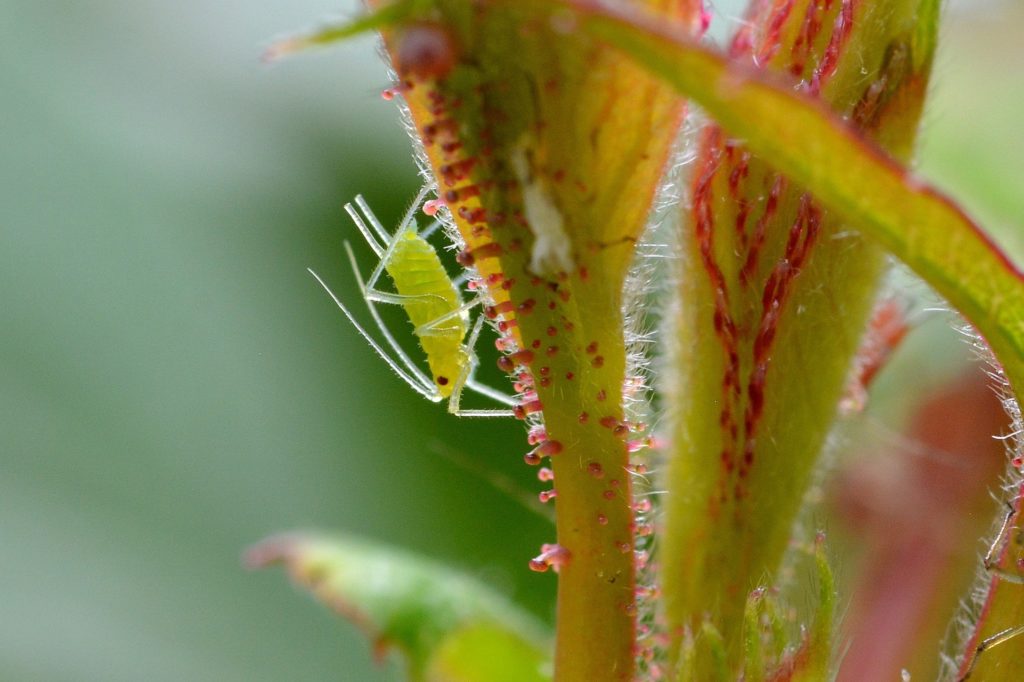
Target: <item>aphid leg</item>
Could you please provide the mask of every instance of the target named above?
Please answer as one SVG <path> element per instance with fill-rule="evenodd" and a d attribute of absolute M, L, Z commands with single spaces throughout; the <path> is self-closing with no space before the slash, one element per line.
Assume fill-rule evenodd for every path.
<path fill-rule="evenodd" d="M 357 277 L 363 298 L 368 302 L 372 302 L 402 305 L 411 302 L 434 298 L 444 301 L 442 297 L 432 294 L 426 294 L 413 296 L 381 291 L 373 288 L 362 281 L 361 277 Z M 344 246 L 351 266 L 354 272 L 358 273 L 358 265 L 350 244 L 345 241 Z M 383 258 L 380 262 L 384 262 Z M 375 273 L 379 270 L 375 269 Z"/>
<path fill-rule="evenodd" d="M 313 270 L 309 269 L 310 273 L 328 294 L 361 335 L 396 374 L 418 393 L 435 403 L 442 399 L 435 386 L 416 368 L 412 366 L 413 371 L 409 372 L 388 355 L 386 351 L 371 337 L 323 280 Z M 385 331 L 386 336 L 391 337 L 386 332 L 375 310 L 370 309 L 381 329 Z M 404 355 L 399 348 L 400 357 Z M 393 340 L 390 345 L 395 348 Z"/>
<path fill-rule="evenodd" d="M 402 305 L 426 298 L 437 298 L 443 301 L 439 296 L 405 296 L 395 293 L 381 291 L 376 288 L 377 283 L 391 259 L 400 238 L 411 226 L 415 227 L 415 213 L 430 188 L 426 185 L 419 193 L 393 234 L 389 235 L 361 196 L 356 197 L 355 202 L 374 230 L 384 243 L 383 247 L 378 243 L 351 205 L 347 204 L 345 208 L 370 246 L 378 257 L 378 261 L 365 284 L 361 284 L 361 290 L 364 298 L 381 303 Z M 350 247 L 346 242 L 350 261 L 356 270 L 355 260 Z"/>
<path fill-rule="evenodd" d="M 460 374 L 453 385 L 453 391 L 449 404 L 452 412 L 464 416 L 505 416 L 506 411 L 483 410 L 484 414 L 467 414 L 471 411 L 461 410 L 459 404 L 462 389 L 468 389 L 502 404 L 513 407 L 517 404 L 514 398 L 477 381 L 474 376 L 478 363 L 475 348 L 485 321 L 484 316 L 478 316 L 467 340 L 462 349 L 467 361 Z M 421 336 L 438 335 L 451 332 L 451 328 L 443 328 L 438 325 L 461 314 L 482 302 L 482 298 L 477 298 L 464 304 L 459 308 L 417 328 L 414 333 Z"/>
<path fill-rule="evenodd" d="M 479 394 L 492 399 L 500 403 L 513 407 L 517 404 L 517 401 L 512 397 L 486 385 L 479 382 L 471 376 L 466 382 L 466 388 L 470 389 Z M 475 362 L 473 368 L 475 371 Z"/>
<path fill-rule="evenodd" d="M 448 411 L 455 415 L 465 417 L 506 417 L 515 416 L 512 409 L 462 409 L 460 405 L 463 389 L 468 388 L 479 393 L 511 407 L 516 404 L 513 399 L 478 383 L 473 379 L 478 361 L 474 349 L 484 323 L 485 319 L 481 314 L 477 319 L 463 348 L 467 361 L 453 384 L 453 389 L 449 398 Z"/>
<path fill-rule="evenodd" d="M 1013 503 L 1006 501 L 1007 510 L 998 532 L 983 559 L 984 568 L 1002 580 L 1015 584 L 1024 585 L 1024 576 L 998 567 L 1000 557 L 1010 537 L 1011 532 L 1015 529 L 1013 523 L 1016 513 Z M 958 682 L 964 682 L 969 679 L 980 657 L 984 652 L 1019 636 L 1024 634 L 1024 624 L 1005 629 L 980 641 L 971 653 L 967 664 L 962 675 L 958 678 Z"/>
<path fill-rule="evenodd" d="M 451 311 L 433 320 L 415 328 L 414 333 L 418 336 L 447 336 L 453 333 L 453 332 L 462 334 L 458 327 L 450 327 L 440 326 L 444 323 L 457 318 L 462 318 L 466 312 L 482 302 L 481 298 L 478 297 L 465 303 Z M 471 348 L 474 345 L 469 344 Z"/>
<path fill-rule="evenodd" d="M 385 294 L 385 292 L 381 292 L 375 289 L 378 280 L 385 270 L 386 265 L 390 262 L 396 247 L 404 231 L 403 227 L 401 224 L 390 237 L 385 242 L 386 246 L 377 263 L 366 282 L 362 287 L 364 295 L 371 295 L 376 296 Z M 375 223 L 379 225 L 375 218 L 372 218 L 371 224 Z M 370 217 L 368 206 L 364 210 Z M 357 197 L 357 201 L 361 201 L 361 197 Z M 383 302 L 394 302 L 392 301 L 380 301 Z M 360 204 L 362 207 L 366 204 Z"/>
<path fill-rule="evenodd" d="M 1014 527 L 1012 523 L 1016 512 L 1012 503 L 1006 500 L 1007 511 L 997 534 L 985 555 L 983 563 L 986 570 L 996 575 L 1001 579 L 1011 583 L 1024 585 L 1024 576 L 998 568 L 999 558 Z"/>
<path fill-rule="evenodd" d="M 969 679 L 981 654 L 990 649 L 1006 642 L 1020 635 L 1024 634 L 1024 625 L 1008 628 L 981 641 L 975 648 L 971 655 L 970 661 L 966 668 L 965 672 L 958 678 L 958 682 L 964 682 Z"/>
<path fill-rule="evenodd" d="M 419 380 L 423 388 L 431 393 L 430 399 L 435 402 L 441 399 L 440 395 L 432 381 L 412 360 L 393 336 L 382 319 L 375 305 L 375 299 L 364 294 L 364 301 L 380 332 L 400 362 L 406 368 L 408 373 Z M 361 291 L 365 294 L 367 290 L 354 259 L 350 246 L 346 242 L 345 246 L 353 268 L 353 272 Z"/>
<path fill-rule="evenodd" d="M 384 251 L 384 247 L 380 244 L 363 219 L 355 209 L 351 203 L 346 203 L 344 209 L 357 227 L 367 243 L 374 252 L 378 259 L 382 258 Z"/>
<path fill-rule="evenodd" d="M 463 348 L 468 360 L 467 365 L 468 369 L 465 386 L 481 395 L 485 396 L 510 407 L 515 407 L 518 403 L 515 398 L 483 384 L 475 380 L 475 373 L 479 363 L 478 357 L 476 353 L 476 345 L 485 320 L 484 315 L 479 315 Z"/>
<path fill-rule="evenodd" d="M 411 225 L 414 223 L 415 216 L 425 198 L 430 190 L 430 185 L 425 185 L 420 191 L 415 198 L 396 229 L 395 234 L 400 234 Z M 361 195 L 357 195 L 355 201 L 374 229 L 380 237 L 382 243 L 387 243 L 393 238 L 388 233 Z"/>
<path fill-rule="evenodd" d="M 443 224 L 439 219 L 435 219 L 432 223 L 419 232 L 420 236 L 424 239 L 429 239 L 437 230 L 443 226 Z"/>

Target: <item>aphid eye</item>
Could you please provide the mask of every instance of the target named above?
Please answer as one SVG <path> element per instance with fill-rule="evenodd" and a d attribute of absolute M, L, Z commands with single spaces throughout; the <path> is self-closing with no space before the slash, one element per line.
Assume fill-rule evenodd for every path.
<path fill-rule="evenodd" d="M 448 384 L 449 383 L 449 379 L 447 377 L 443 376 L 438 376 L 436 379 L 436 383 L 440 386 L 444 386 Z"/>
<path fill-rule="evenodd" d="M 456 63 L 456 47 L 450 34 L 438 25 L 421 23 L 409 26 L 398 35 L 394 52 L 397 72 L 403 77 L 412 76 L 427 79 L 440 79 L 447 75 Z"/>

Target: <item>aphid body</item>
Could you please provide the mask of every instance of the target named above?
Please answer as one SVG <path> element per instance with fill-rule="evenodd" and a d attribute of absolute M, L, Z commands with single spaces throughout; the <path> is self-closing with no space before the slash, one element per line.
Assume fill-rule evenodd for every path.
<path fill-rule="evenodd" d="M 510 409 L 461 409 L 462 389 L 467 388 L 509 407 L 517 405 L 514 399 L 475 380 L 474 373 L 478 363 L 474 349 L 485 319 L 481 314 L 470 328 L 468 312 L 482 301 L 478 296 L 464 303 L 458 285 L 462 278 L 452 279 L 448 274 L 436 250 L 428 241 L 429 236 L 441 224 L 437 223 L 419 233 L 414 216 L 430 188 L 425 187 L 392 235 L 387 232 L 360 196 L 355 201 L 362 215 L 350 204 L 344 207 L 379 260 L 368 280 L 363 282 L 351 247 L 347 241 L 345 247 L 368 309 L 385 342 L 381 344 L 372 337 L 316 273 L 310 271 L 361 335 L 390 367 L 417 392 L 435 403 L 447 399 L 449 412 L 462 416 L 487 417 L 513 415 Z M 401 305 L 409 318 L 430 370 L 430 377 L 410 358 L 384 323 L 376 307 L 377 303 Z M 381 291 L 375 287 L 385 271 L 393 281 L 396 292 Z"/>
<path fill-rule="evenodd" d="M 425 353 L 434 383 L 441 398 L 450 397 L 455 381 L 470 364 L 470 359 L 462 346 L 468 329 L 468 314 L 464 309 L 460 293 L 444 268 L 436 251 L 424 238 L 410 228 L 398 235 L 390 258 L 385 261 L 385 269 L 393 281 L 398 294 L 404 298 L 402 305 L 415 328 L 420 345 Z"/>

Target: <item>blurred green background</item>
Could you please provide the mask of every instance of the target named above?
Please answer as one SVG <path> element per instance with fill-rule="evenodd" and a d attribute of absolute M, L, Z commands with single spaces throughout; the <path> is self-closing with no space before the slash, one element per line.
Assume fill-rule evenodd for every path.
<path fill-rule="evenodd" d="M 461 566 L 510 593 L 542 618 L 550 618 L 555 579 L 526 571 L 526 560 L 554 531 L 545 520 L 456 460 L 463 457 L 526 492 L 540 489 L 520 460 L 525 444 L 518 422 L 456 420 L 411 392 L 378 361 L 304 270 L 313 266 L 353 305 L 359 301 L 340 245 L 354 233 L 340 206 L 360 191 L 390 225 L 418 186 L 394 105 L 379 98 L 387 79 L 369 38 L 265 67 L 258 56 L 272 38 L 353 9 L 353 2 L 299 1 L 11 0 L 0 4 L 0 573 L 0 680 L 398 680 L 397 666 L 373 666 L 368 647 L 353 629 L 290 588 L 278 572 L 245 573 L 238 558 L 245 546 L 271 533 L 296 528 L 339 529 L 381 539 Z M 923 173 L 945 185 L 1021 254 L 1010 228 L 1024 224 L 1024 139 L 1019 130 L 1024 52 L 1018 37 L 1024 14 L 1017 0 L 956 3 L 946 28 L 923 150 Z M 737 3 L 717 3 L 723 17 Z M 459 454 L 442 456 L 440 442 Z"/>

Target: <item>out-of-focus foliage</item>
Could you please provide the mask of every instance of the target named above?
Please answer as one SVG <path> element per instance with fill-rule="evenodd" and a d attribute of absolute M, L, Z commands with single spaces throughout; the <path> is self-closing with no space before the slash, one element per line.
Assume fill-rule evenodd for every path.
<path fill-rule="evenodd" d="M 360 637 L 346 624 L 284 589 L 278 576 L 242 572 L 241 549 L 269 533 L 297 527 L 328 527 L 371 535 L 471 568 L 548 618 L 553 585 L 522 568 L 551 526 L 432 448 L 440 436 L 464 458 L 527 487 L 530 475 L 521 465 L 520 428 L 512 421 L 482 424 L 449 418 L 386 372 L 304 270 L 312 265 L 356 305 L 360 301 L 341 244 L 355 233 L 340 206 L 361 191 L 386 221 L 393 221 L 418 187 L 395 109 L 378 95 L 388 79 L 368 40 L 298 64 L 262 65 L 259 54 L 275 35 L 339 8 L 331 2 L 120 2 L 0 4 L 0 88 L 5 94 L 0 113 L 0 483 L 0 680 L 249 680 L 398 679 L 397 668 L 375 668 Z"/>
<path fill-rule="evenodd" d="M 0 4 L 0 284 L 0 577 L 0 678 L 7 680 L 397 680 L 395 668 L 374 669 L 358 634 L 314 604 L 283 591 L 276 575 L 241 573 L 237 553 L 251 541 L 283 528 L 317 526 L 359 531 L 483 573 L 546 617 L 554 582 L 525 571 L 525 560 L 551 532 L 544 521 L 431 447 L 436 437 L 485 470 L 512 477 L 514 487 L 537 490 L 521 461 L 521 428 L 516 422 L 479 424 L 449 418 L 389 376 L 304 272 L 312 265 L 355 304 L 355 285 L 342 260 L 341 239 L 352 234 L 339 205 L 361 190 L 386 221 L 397 215 L 417 185 L 393 107 L 377 97 L 387 79 L 364 41 L 301 62 L 262 67 L 257 57 L 271 37 L 338 10 L 334 2 L 68 2 Z M 1014 67 L 1024 58 L 1016 33 L 1024 14 L 1017 0 L 954 3 L 936 66 L 934 99 L 924 132 L 923 173 L 950 186 L 987 225 L 1021 225 L 1024 139 L 1016 132 L 1024 85 Z M 949 355 L 927 343 L 915 356 L 935 368 Z M 1000 233 L 1000 239 L 1016 248 L 1020 236 Z M 729 17 L 731 3 L 717 2 L 721 14 Z"/>
<path fill-rule="evenodd" d="M 543 682 L 552 676 L 550 637 L 541 624 L 483 583 L 439 563 L 353 537 L 287 534 L 267 539 L 246 551 L 246 566 L 253 568 L 282 564 L 295 583 L 309 590 L 318 600 L 360 628 L 373 645 L 378 657 L 396 649 L 405 661 L 410 682 Z"/>

